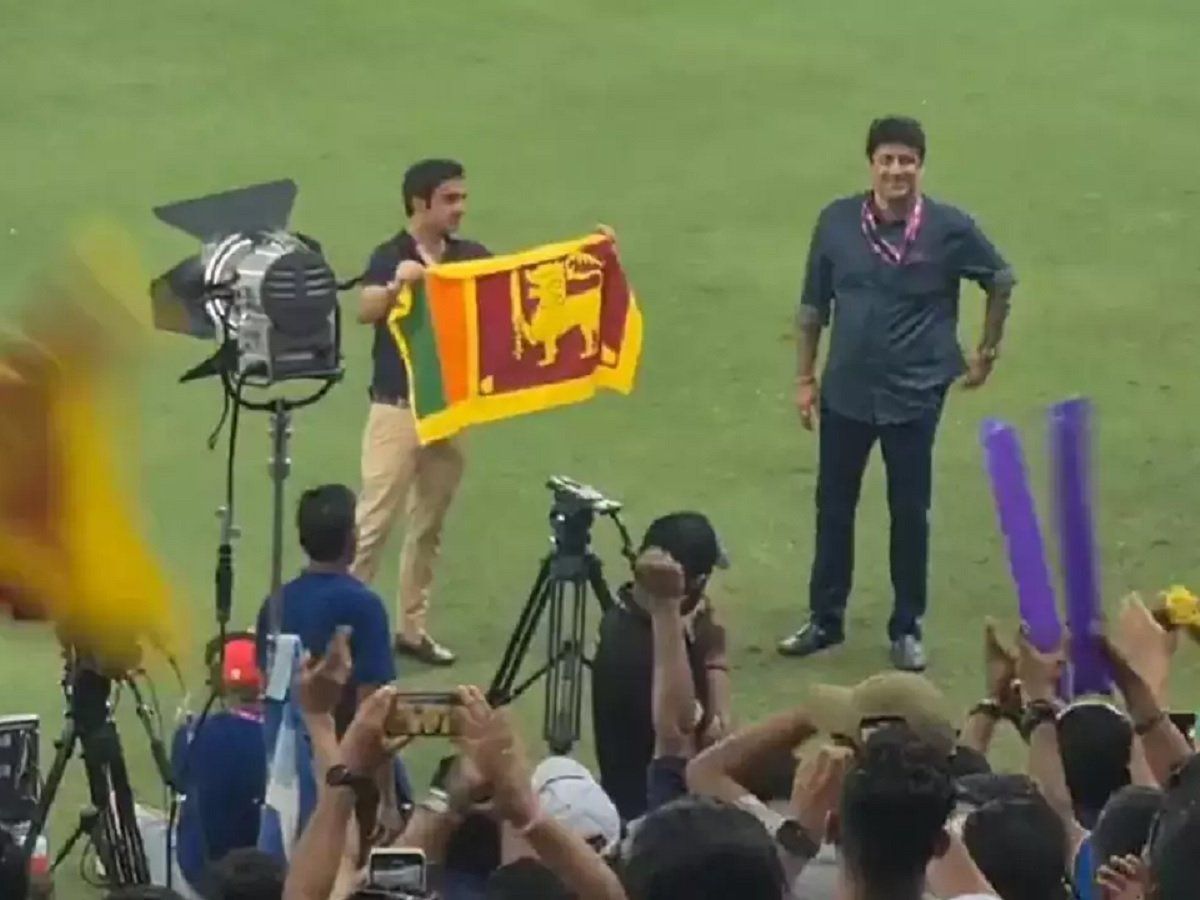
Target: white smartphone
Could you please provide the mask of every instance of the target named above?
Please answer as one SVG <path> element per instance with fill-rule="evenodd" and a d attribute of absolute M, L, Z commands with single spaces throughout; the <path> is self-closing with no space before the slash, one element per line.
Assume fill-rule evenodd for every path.
<path fill-rule="evenodd" d="M 395 890 L 420 895 L 425 893 L 427 889 L 426 856 L 422 850 L 414 848 L 377 848 L 370 851 L 368 866 L 369 883 L 373 887 L 388 890 Z"/>

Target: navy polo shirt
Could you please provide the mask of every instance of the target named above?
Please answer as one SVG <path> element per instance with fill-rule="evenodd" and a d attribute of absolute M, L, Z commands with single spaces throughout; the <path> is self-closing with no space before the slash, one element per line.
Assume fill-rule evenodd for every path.
<path fill-rule="evenodd" d="M 297 635 L 305 650 L 314 656 L 323 656 L 336 628 L 345 625 L 352 629 L 350 642 L 353 665 L 350 687 L 385 684 L 396 680 L 396 670 L 392 649 L 392 637 L 386 610 L 378 595 L 353 576 L 343 573 L 305 572 L 282 587 L 282 633 Z M 267 642 L 270 631 L 269 600 L 262 605 L 257 622 L 257 651 L 260 668 L 267 672 Z"/>
<path fill-rule="evenodd" d="M 903 423 L 918 418 L 938 406 L 947 386 L 963 373 L 965 366 L 957 335 L 960 283 L 967 278 L 989 291 L 1009 291 L 1015 282 L 1012 269 L 967 213 L 925 196 L 921 229 L 900 266 L 888 263 L 875 252 L 862 229 L 862 207 L 869 195 L 859 194 L 834 201 L 821 212 L 813 233 L 799 313 L 799 322 L 833 323 L 822 384 L 822 402 L 842 416 L 875 424 Z M 903 242 L 905 222 L 880 223 L 880 236 L 897 247 Z"/>
<path fill-rule="evenodd" d="M 385 319 L 375 323 L 372 349 L 373 371 L 371 386 L 373 395 L 395 401 L 408 399 L 409 383 L 405 365 Z M 386 286 L 393 278 L 397 267 L 403 260 L 412 260 L 423 263 L 414 238 L 404 230 L 377 246 L 371 254 L 362 282 L 363 286 Z M 442 262 L 455 262 L 487 257 L 491 255 L 483 244 L 447 236 Z"/>

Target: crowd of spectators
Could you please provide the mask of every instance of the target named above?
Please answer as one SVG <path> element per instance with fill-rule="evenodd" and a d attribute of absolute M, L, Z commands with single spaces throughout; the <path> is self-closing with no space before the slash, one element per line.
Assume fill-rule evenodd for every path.
<path fill-rule="evenodd" d="M 572 757 L 532 759 L 507 710 L 493 708 L 478 687 L 458 687 L 452 747 L 426 790 L 387 791 L 406 740 L 391 733 L 398 688 L 360 666 L 355 649 L 379 643 L 378 635 L 359 634 L 379 612 L 365 590 L 336 617 L 320 614 L 345 564 L 347 498 L 336 490 L 307 496 L 305 547 L 316 557 L 318 590 L 285 616 L 308 631 L 292 694 L 302 719 L 316 793 L 287 861 L 227 834 L 247 831 L 238 821 L 203 839 L 220 857 L 188 862 L 190 892 L 214 900 L 319 900 L 421 896 L 490 900 L 924 900 L 1194 900 L 1200 896 L 1200 766 L 1192 739 L 1169 717 L 1168 682 L 1178 638 L 1134 595 L 1099 638 L 1116 686 L 1115 696 L 1061 700 L 1066 650 L 1039 651 L 1019 630 L 1008 648 L 988 623 L 980 660 L 984 696 L 961 717 L 954 715 L 938 687 L 922 674 L 885 670 L 852 686 L 810 685 L 798 690 L 795 704 L 759 722 L 735 724 L 728 641 L 709 582 L 725 558 L 706 518 L 690 513 L 664 517 L 649 528 L 629 584 L 605 616 L 596 663 L 621 677 L 596 679 L 593 710 L 600 776 Z M 420 853 L 428 865 L 425 892 L 398 893 L 372 879 L 371 850 L 390 847 Z M 1023 772 L 994 770 L 993 738 L 1006 728 L 1016 728 L 1026 747 Z M 10 843 L 0 846 L 0 896 L 22 897 L 20 856 Z M 239 695 L 222 727 L 234 733 L 262 720 Z M 178 896 L 162 886 L 114 890 L 112 900 Z M 261 803 L 264 784 L 227 785 Z M 223 803 L 193 805 L 186 823 Z M 193 781 L 210 799 L 220 785 Z M 312 528 L 325 536 L 314 552 Z"/>

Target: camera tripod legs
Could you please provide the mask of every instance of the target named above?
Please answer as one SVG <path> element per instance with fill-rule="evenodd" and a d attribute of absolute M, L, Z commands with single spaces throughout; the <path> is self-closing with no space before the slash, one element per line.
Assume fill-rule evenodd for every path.
<path fill-rule="evenodd" d="M 493 706 L 505 705 L 518 698 L 543 676 L 547 680 L 542 734 L 553 754 L 567 754 L 581 734 L 583 695 L 583 669 L 591 665 L 584 652 L 588 590 L 594 592 L 603 611 L 612 604 L 612 596 L 603 578 L 599 559 L 592 554 L 573 556 L 552 553 L 543 560 L 528 598 L 521 612 L 487 696 Z M 543 615 L 547 616 L 547 650 L 545 663 L 518 685 L 516 681 Z"/>
<path fill-rule="evenodd" d="M 89 791 L 90 806 L 81 811 L 78 825 L 54 859 L 51 870 L 56 869 L 84 834 L 92 836 L 107 882 L 115 885 L 149 884 L 149 867 L 137 822 L 132 793 L 116 726 L 102 705 L 99 710 L 89 710 L 82 720 L 74 712 L 69 714 L 62 733 L 56 742 L 56 754 L 32 818 L 23 849 L 26 857 L 31 857 L 38 839 L 44 832 L 50 811 L 77 743 L 80 747 Z M 76 681 L 75 696 L 81 696 L 81 679 Z M 90 673 L 82 673 L 94 683 L 101 677 Z M 105 680 L 101 704 L 108 699 Z"/>

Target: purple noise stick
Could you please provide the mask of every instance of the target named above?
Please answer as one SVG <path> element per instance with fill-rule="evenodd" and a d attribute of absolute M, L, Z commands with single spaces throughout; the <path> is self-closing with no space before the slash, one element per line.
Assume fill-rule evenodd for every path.
<path fill-rule="evenodd" d="M 980 437 L 1000 526 L 1005 539 L 1010 570 L 1017 592 L 1020 617 L 1028 628 L 1031 644 L 1046 653 L 1057 647 L 1062 639 L 1062 628 L 1057 612 L 1054 593 L 1039 523 L 1030 488 L 1019 437 L 1012 425 L 993 419 L 986 419 L 981 428 Z"/>
<path fill-rule="evenodd" d="M 1110 673 L 1097 636 L 1102 624 L 1102 618 L 1090 479 L 1091 402 L 1084 398 L 1076 398 L 1053 405 L 1048 412 L 1056 521 L 1059 537 L 1060 563 L 1064 582 L 1068 623 L 1071 633 L 1070 659 L 1074 694 L 1108 693 L 1112 686 Z"/>

